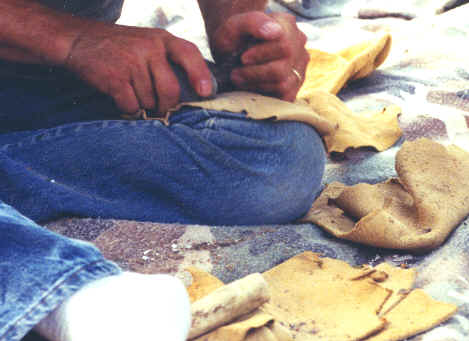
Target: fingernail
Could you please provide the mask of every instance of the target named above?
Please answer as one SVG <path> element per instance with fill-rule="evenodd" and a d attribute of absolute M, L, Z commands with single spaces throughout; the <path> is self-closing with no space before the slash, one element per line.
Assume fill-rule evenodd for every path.
<path fill-rule="evenodd" d="M 201 80 L 199 83 L 199 94 L 203 97 L 207 97 L 211 95 L 212 93 L 211 88 L 212 82 L 207 80 Z"/>
<path fill-rule="evenodd" d="M 270 21 L 261 26 L 260 30 L 262 34 L 266 36 L 267 37 L 274 35 L 276 35 L 282 32 L 282 26 L 279 24 L 275 22 Z"/>

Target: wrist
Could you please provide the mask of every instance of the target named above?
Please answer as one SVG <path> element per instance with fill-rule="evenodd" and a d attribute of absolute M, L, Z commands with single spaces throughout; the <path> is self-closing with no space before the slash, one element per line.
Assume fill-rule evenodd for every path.
<path fill-rule="evenodd" d="M 83 29 L 88 26 L 88 20 L 72 16 L 72 15 L 52 10 L 34 1 L 26 0 L 4 0 L 0 2 L 0 13 L 2 13 L 2 20 L 0 20 L 0 46 L 8 46 L 10 50 L 24 51 L 24 55 L 29 55 L 31 59 L 39 62 L 58 65 L 63 65 L 67 57 L 73 42 Z"/>
<path fill-rule="evenodd" d="M 92 26 L 95 25 L 93 21 L 72 16 L 67 14 L 57 13 L 44 30 L 38 38 L 39 43 L 32 47 L 31 50 L 33 53 L 37 53 L 42 60 L 47 63 L 59 66 L 65 66 L 75 43 L 79 40 L 81 35 Z M 46 36 L 53 31 L 57 32 L 50 39 Z"/>

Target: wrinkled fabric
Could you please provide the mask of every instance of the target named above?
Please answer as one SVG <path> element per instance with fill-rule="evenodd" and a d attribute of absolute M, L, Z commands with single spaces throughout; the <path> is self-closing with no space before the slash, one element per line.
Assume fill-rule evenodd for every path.
<path fill-rule="evenodd" d="M 91 243 L 66 238 L 37 225 L 14 209 L 0 201 L 0 339 L 7 341 L 18 341 L 32 328 L 66 299 L 85 285 L 100 278 L 117 274 L 121 271 L 117 265 L 105 259 Z"/>

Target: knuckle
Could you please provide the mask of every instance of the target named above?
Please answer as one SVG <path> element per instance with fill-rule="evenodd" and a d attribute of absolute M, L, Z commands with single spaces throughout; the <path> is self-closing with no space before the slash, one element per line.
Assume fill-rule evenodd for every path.
<path fill-rule="evenodd" d="M 277 83 L 281 82 L 285 80 L 285 76 L 286 74 L 284 69 L 279 65 L 281 64 L 274 64 L 273 66 L 268 69 L 264 70 L 262 73 L 264 76 L 265 81 L 275 82 Z"/>
<path fill-rule="evenodd" d="M 161 56 L 158 54 L 151 56 L 150 57 L 148 61 L 148 65 L 153 77 L 156 77 L 157 75 L 158 74 L 154 71 L 157 70 L 158 70 L 160 65 L 166 60 L 166 57 L 165 56 Z"/>
<path fill-rule="evenodd" d="M 275 89 L 278 95 L 282 96 L 290 91 L 291 91 L 292 85 L 288 80 L 284 80 L 284 81 L 278 83 Z"/>
<path fill-rule="evenodd" d="M 151 42 L 152 46 L 152 50 L 164 50 L 165 46 L 165 44 L 160 37 L 157 36 L 153 38 Z"/>
<path fill-rule="evenodd" d="M 286 71 L 282 68 L 276 68 L 272 74 L 275 81 L 280 83 L 284 81 L 286 77 Z"/>
<path fill-rule="evenodd" d="M 178 41 L 178 43 L 180 50 L 181 53 L 190 54 L 195 54 L 199 51 L 198 50 L 197 46 L 193 43 L 186 40 L 182 40 L 182 39 Z"/>
<path fill-rule="evenodd" d="M 151 39 L 147 40 L 147 46 L 146 51 L 151 51 L 151 55 L 161 55 L 165 54 L 166 47 L 166 43 L 158 36 L 153 36 L 153 39 Z"/>
<path fill-rule="evenodd" d="M 134 45 L 130 45 L 128 50 L 127 51 L 121 50 L 115 50 L 117 49 L 110 50 L 113 54 L 112 58 L 118 63 L 121 65 L 125 65 L 132 64 L 134 61 L 135 52 L 133 51 L 138 51 L 138 48 Z"/>
<path fill-rule="evenodd" d="M 291 69 L 291 67 L 289 63 L 285 60 L 286 61 L 280 61 L 278 64 L 277 71 L 277 75 L 279 79 L 279 81 L 283 81 L 282 82 L 288 79 L 290 75 Z"/>
<path fill-rule="evenodd" d="M 293 48 L 291 44 L 287 39 L 282 39 L 279 44 L 279 48 L 282 54 L 283 55 L 288 58 L 289 58 L 292 56 L 293 52 Z"/>
<path fill-rule="evenodd" d="M 145 67 L 140 62 L 134 61 L 134 63 L 130 64 L 129 67 L 131 75 L 131 79 L 133 79 L 133 80 L 141 78 L 145 73 Z"/>
<path fill-rule="evenodd" d="M 136 41 L 138 45 L 134 46 L 134 48 L 137 48 L 142 50 L 140 51 L 150 51 L 154 50 L 157 45 L 158 47 L 158 44 L 155 44 L 152 39 L 150 39 L 144 38 L 146 39 L 140 39 L 137 41 Z"/>

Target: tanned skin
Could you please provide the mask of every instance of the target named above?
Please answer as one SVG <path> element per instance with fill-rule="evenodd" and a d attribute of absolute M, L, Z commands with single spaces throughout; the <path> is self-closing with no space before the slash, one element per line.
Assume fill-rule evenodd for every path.
<path fill-rule="evenodd" d="M 192 86 L 200 96 L 205 97 L 212 93 L 210 73 L 197 47 L 192 43 L 174 36 L 162 29 L 132 27 L 99 22 L 74 16 L 49 9 L 32 0 L 0 0 L 0 59 L 29 63 L 39 63 L 64 67 L 100 91 L 111 96 L 123 112 L 133 113 L 141 108 L 154 109 L 158 102 L 158 110 L 163 113 L 178 103 L 180 90 L 177 80 L 168 62 L 179 64 L 187 73 Z M 303 76 L 309 56 L 304 48 L 306 37 L 297 27 L 293 16 L 283 13 L 264 14 L 265 0 L 198 0 L 204 20 L 214 58 L 218 61 L 243 50 L 242 58 L 243 66 L 232 71 L 231 78 L 239 89 L 249 90 L 271 95 L 290 101 L 294 100 L 301 83 L 291 69 L 295 69 Z"/>

